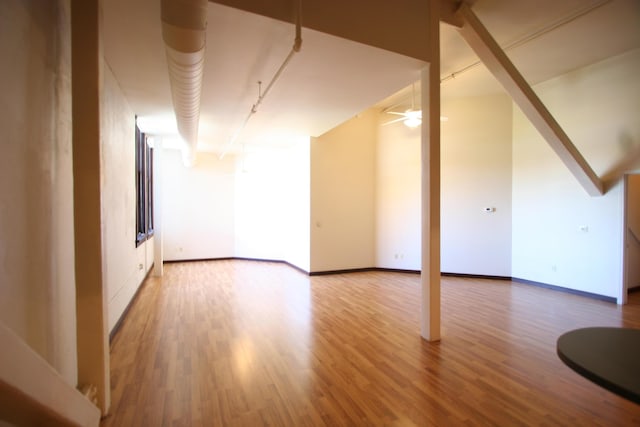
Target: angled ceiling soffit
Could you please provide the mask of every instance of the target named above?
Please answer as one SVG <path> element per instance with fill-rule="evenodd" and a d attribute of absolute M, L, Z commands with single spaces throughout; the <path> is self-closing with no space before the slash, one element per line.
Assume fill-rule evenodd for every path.
<path fill-rule="evenodd" d="M 353 2 L 341 0 L 302 0 L 302 26 L 328 34 L 379 48 L 424 61 L 429 61 L 428 41 L 429 2 L 422 0 L 369 0 L 365 2 Z M 299 0 L 209 0 L 216 3 L 279 20 L 294 23 Z"/>

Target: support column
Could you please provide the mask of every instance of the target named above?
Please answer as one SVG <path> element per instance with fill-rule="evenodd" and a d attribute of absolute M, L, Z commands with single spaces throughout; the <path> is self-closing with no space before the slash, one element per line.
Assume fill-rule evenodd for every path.
<path fill-rule="evenodd" d="M 163 224 L 162 220 L 163 216 L 162 207 L 163 159 L 163 146 L 161 137 L 154 137 L 153 176 L 153 192 L 154 234 L 154 266 L 153 275 L 157 277 L 162 277 L 163 273 Z"/>
<path fill-rule="evenodd" d="M 77 336 L 78 366 L 78 384 L 80 388 L 95 387 L 98 405 L 104 415 L 108 412 L 110 404 L 109 355 L 106 297 L 103 276 L 101 189 L 100 117 L 103 80 L 103 58 L 101 34 L 100 0 L 71 0 L 72 44 L 72 100 L 74 217 Z"/>
<path fill-rule="evenodd" d="M 430 0 L 429 20 L 429 52 L 430 62 L 421 72 L 421 100 L 423 119 L 421 130 L 421 152 L 422 172 L 421 176 L 422 238 L 422 265 L 421 282 L 422 288 L 421 311 L 421 336 L 429 341 L 440 341 L 440 174 L 440 62 L 439 39 L 439 0 Z"/>

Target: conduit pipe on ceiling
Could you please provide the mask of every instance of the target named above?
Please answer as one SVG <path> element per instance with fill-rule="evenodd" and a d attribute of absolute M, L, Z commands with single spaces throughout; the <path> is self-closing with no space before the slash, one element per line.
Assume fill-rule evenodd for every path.
<path fill-rule="evenodd" d="M 508 44 L 503 46 L 502 49 L 505 52 L 528 43 L 567 24 L 572 22 L 581 17 L 590 13 L 596 9 L 612 1 L 613 0 L 599 0 L 598 2 L 589 5 L 557 20 L 534 32 L 527 34 Z M 475 61 L 475 62 L 449 74 L 441 79 L 441 83 L 454 79 L 461 74 L 470 70 L 482 64 L 482 61 Z"/>
<path fill-rule="evenodd" d="M 258 108 L 265 98 L 288 64 L 294 55 L 300 51 L 302 46 L 301 29 L 301 5 L 302 1 L 298 0 L 296 19 L 295 37 L 293 47 L 263 92 L 261 90 L 261 82 L 258 82 L 260 88 L 258 97 L 256 101 L 252 106 L 247 116 L 239 128 L 234 133 L 232 137 L 219 157 L 222 160 L 237 140 L 252 116 L 257 112 Z"/>
<path fill-rule="evenodd" d="M 161 11 L 162 33 L 165 44 L 172 98 L 177 124 L 178 132 L 186 144 L 183 151 L 183 160 L 186 166 L 193 166 L 195 159 L 198 137 L 198 132 L 205 52 L 208 0 L 161 0 Z"/>

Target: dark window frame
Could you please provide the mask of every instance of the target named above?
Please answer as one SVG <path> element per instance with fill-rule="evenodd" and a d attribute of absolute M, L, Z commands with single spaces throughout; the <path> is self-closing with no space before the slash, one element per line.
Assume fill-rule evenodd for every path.
<path fill-rule="evenodd" d="M 153 149 L 149 144 L 146 135 L 140 131 L 136 123 L 135 132 L 135 159 L 136 181 L 136 237 L 135 242 L 137 247 L 154 235 L 153 198 Z"/>

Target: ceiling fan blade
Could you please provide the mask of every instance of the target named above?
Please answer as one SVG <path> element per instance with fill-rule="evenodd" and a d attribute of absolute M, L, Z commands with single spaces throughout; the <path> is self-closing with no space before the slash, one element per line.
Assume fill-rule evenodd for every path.
<path fill-rule="evenodd" d="M 395 119 L 381 124 L 381 126 L 385 126 L 394 123 L 406 120 L 406 117 L 402 117 L 402 118 Z"/>
<path fill-rule="evenodd" d="M 405 116 L 406 118 L 406 113 L 396 112 L 392 111 L 388 111 L 385 113 L 389 114 Z"/>

